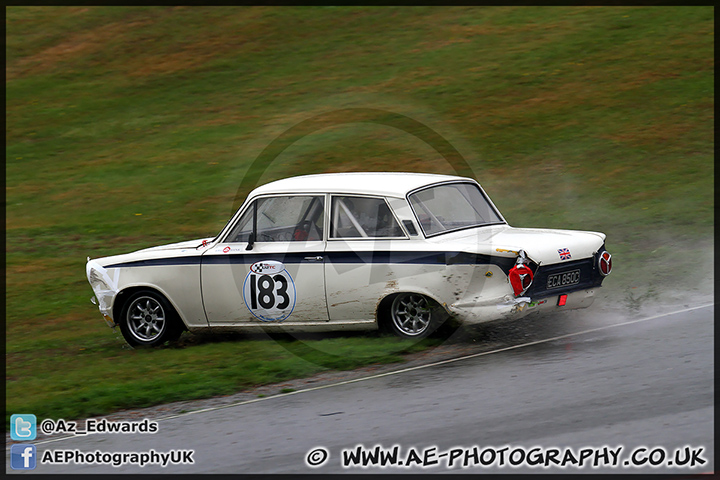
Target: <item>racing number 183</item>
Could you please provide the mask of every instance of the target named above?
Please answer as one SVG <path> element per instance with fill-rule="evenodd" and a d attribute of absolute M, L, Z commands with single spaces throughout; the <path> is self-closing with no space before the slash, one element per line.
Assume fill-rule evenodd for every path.
<path fill-rule="evenodd" d="M 290 298 L 287 292 L 288 283 L 286 278 L 282 275 L 278 274 L 274 276 L 250 274 L 250 286 L 251 308 L 255 310 L 258 308 L 258 301 L 262 308 L 267 309 L 276 308 L 281 310 L 287 308 L 290 303 Z M 281 299 L 280 303 L 276 304 L 277 299 Z"/>

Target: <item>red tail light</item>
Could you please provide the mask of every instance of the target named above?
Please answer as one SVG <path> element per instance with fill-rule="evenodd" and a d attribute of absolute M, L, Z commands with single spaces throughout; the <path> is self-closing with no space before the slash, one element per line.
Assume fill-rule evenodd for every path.
<path fill-rule="evenodd" d="M 603 251 L 599 257 L 598 262 L 599 271 L 603 276 L 607 276 L 611 272 L 612 268 L 612 256 L 608 251 Z"/>
<path fill-rule="evenodd" d="M 532 283 L 533 277 L 532 270 L 524 264 L 518 263 L 510 270 L 508 276 L 515 295 L 516 297 L 525 293 Z"/>

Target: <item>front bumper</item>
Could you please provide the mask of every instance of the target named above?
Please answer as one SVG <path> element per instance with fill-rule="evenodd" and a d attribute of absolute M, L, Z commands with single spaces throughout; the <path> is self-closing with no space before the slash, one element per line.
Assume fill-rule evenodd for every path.
<path fill-rule="evenodd" d="M 86 267 L 86 275 L 95 295 L 91 300 L 92 303 L 97 305 L 100 312 L 110 327 L 115 325 L 113 318 L 112 307 L 114 300 L 118 292 L 118 278 L 119 270 L 114 268 L 112 273 L 93 260 L 88 260 Z"/>

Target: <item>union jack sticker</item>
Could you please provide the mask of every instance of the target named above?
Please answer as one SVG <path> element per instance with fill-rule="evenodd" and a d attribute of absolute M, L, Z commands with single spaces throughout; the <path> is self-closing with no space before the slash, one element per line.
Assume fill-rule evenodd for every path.
<path fill-rule="evenodd" d="M 571 255 L 569 249 L 567 248 L 561 248 L 563 249 L 558 249 L 558 253 L 560 257 L 561 260 L 567 260 L 571 259 Z"/>

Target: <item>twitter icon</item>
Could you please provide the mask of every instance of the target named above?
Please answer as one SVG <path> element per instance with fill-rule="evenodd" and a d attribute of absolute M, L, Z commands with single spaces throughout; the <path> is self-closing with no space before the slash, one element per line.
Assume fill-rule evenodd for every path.
<path fill-rule="evenodd" d="M 11 416 L 10 424 L 11 438 L 14 440 L 35 440 L 37 433 L 36 416 L 32 414 L 15 414 Z"/>

